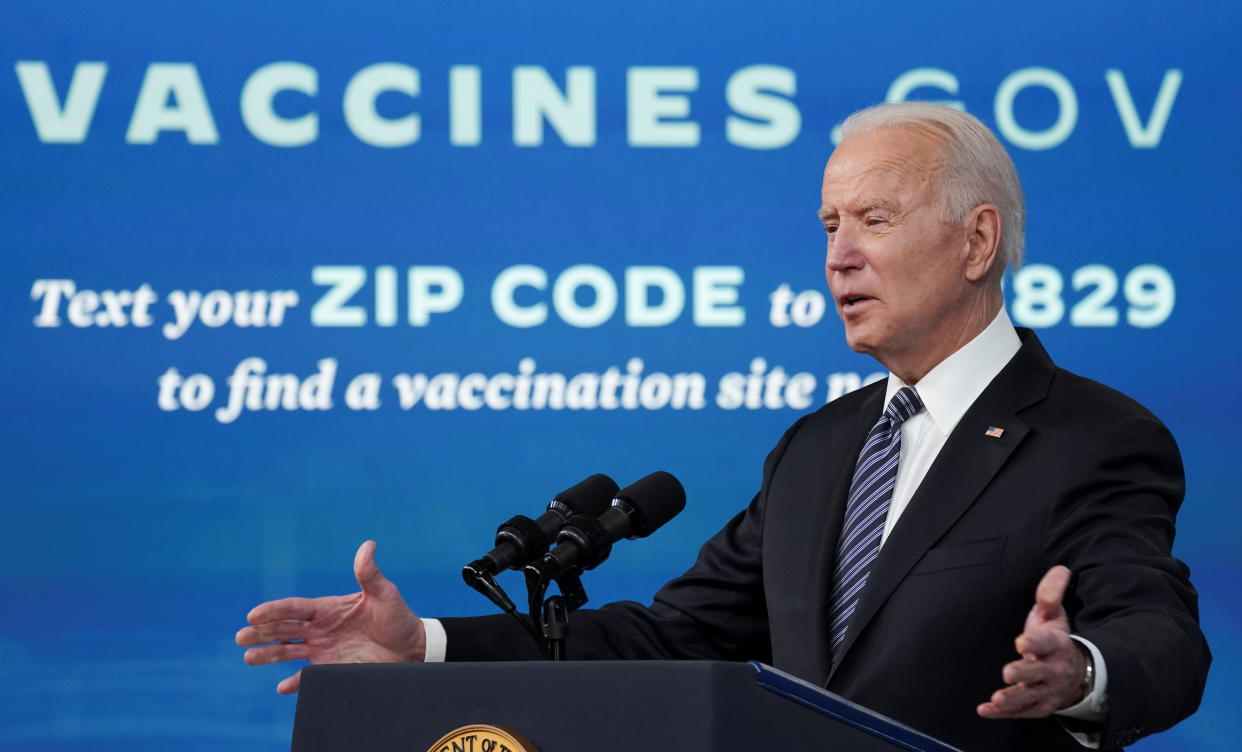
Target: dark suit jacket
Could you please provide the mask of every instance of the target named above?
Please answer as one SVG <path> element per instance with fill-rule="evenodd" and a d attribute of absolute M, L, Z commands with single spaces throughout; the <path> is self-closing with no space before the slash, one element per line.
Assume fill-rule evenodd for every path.
<path fill-rule="evenodd" d="M 1066 564 L 1075 574 L 1066 602 L 1074 632 L 1092 641 L 1104 656 L 1108 674 L 1108 715 L 1103 727 L 1104 749 L 1116 747 L 1170 726 L 1197 709 L 1211 656 L 1197 624 L 1197 601 L 1185 565 L 1171 556 L 1174 521 L 1185 488 L 1180 455 L 1168 430 L 1142 406 L 1113 390 L 1055 367 L 1032 332 L 1021 330 L 1022 348 L 962 417 L 878 556 L 839 660 L 829 666 L 827 610 L 834 554 L 853 468 L 864 437 L 883 409 L 884 382 L 842 397 L 793 424 L 766 460 L 762 489 L 749 506 L 703 546 L 695 566 L 660 589 L 650 606 L 622 602 L 575 614 L 570 655 L 576 658 L 760 659 L 968 750 L 1046 750 L 1079 748 L 1055 719 L 995 721 L 978 718 L 974 708 L 1002 685 L 1001 668 L 1016 657 L 1013 644 L 1033 603 L 1036 584 L 1051 565 Z M 445 620 L 449 661 L 535 657 L 531 640 L 502 617 Z M 984 435 L 991 426 L 1005 428 L 1000 439 Z"/>

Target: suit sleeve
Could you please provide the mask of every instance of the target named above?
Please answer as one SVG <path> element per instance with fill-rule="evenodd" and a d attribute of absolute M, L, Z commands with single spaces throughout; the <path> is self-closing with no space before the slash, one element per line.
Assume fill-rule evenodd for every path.
<path fill-rule="evenodd" d="M 692 568 L 659 589 L 650 605 L 628 602 L 611 603 L 596 610 L 584 610 L 571 614 L 571 636 L 567 652 L 571 659 L 667 659 L 770 660 L 771 653 L 762 571 L 763 518 L 770 478 L 804 419 L 794 423 L 765 461 L 762 488 L 747 508 L 734 517 L 702 547 Z M 447 635 L 446 660 L 519 660 L 539 658 L 534 641 L 508 616 L 441 619 Z"/>
<path fill-rule="evenodd" d="M 1067 605 L 1075 633 L 1093 642 L 1100 650 L 1108 670 L 1108 710 L 1102 731 L 1104 747 L 1123 746 L 1146 734 L 1166 729 L 1195 711 L 1202 695 L 1211 655 L 1198 624 L 1197 595 L 1189 580 L 1189 569 L 1172 555 L 1175 519 L 1185 491 L 1181 458 L 1172 436 L 1155 417 L 1145 414 L 1112 421 L 1088 450 L 1081 481 L 1050 508 L 1045 541 L 1048 564 L 1065 563 L 1076 575 Z"/>

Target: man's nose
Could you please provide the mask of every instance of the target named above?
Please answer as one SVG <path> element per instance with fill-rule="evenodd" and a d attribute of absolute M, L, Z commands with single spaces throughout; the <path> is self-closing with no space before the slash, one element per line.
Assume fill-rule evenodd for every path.
<path fill-rule="evenodd" d="M 827 247 L 826 268 L 831 271 L 838 272 L 862 266 L 862 257 L 854 236 L 842 225 L 834 233 L 830 235 Z"/>

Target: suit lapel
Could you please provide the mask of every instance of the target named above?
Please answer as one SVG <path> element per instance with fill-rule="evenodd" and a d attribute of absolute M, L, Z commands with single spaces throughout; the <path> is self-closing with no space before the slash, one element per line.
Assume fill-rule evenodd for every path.
<path fill-rule="evenodd" d="M 845 641 L 829 676 L 837 670 L 871 620 L 918 560 L 936 543 L 971 506 L 1030 431 L 1029 427 L 1019 416 L 1017 412 L 1045 396 L 1055 366 L 1030 330 L 1018 330 L 1024 344 L 1020 350 L 962 417 L 919 486 L 874 563 Z M 1004 427 L 1004 434 L 997 439 L 984 433 L 992 426 Z M 836 521 L 838 531 L 841 523 L 839 515 Z"/>

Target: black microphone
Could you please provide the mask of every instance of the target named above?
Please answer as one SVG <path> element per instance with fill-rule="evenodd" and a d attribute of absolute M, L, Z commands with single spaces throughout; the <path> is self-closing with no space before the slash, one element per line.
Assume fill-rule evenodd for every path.
<path fill-rule="evenodd" d="M 558 532 L 574 514 L 595 516 L 606 510 L 613 495 L 617 493 L 618 485 L 604 474 L 595 474 L 556 495 L 548 505 L 548 511 L 533 521 L 525 516 L 515 516 L 497 528 L 494 549 L 465 568 L 479 574 L 495 575 L 509 568 L 519 568 L 543 554 L 552 545 Z M 471 577 L 464 571 L 468 582 Z"/>
<path fill-rule="evenodd" d="M 613 543 L 621 539 L 647 537 L 685 507 L 685 492 L 680 482 L 671 474 L 658 470 L 616 493 L 610 507 L 600 515 L 574 514 L 557 535 L 557 546 L 539 559 L 527 566 L 526 570 L 540 576 L 545 582 L 575 568 L 592 569 L 608 558 Z"/>

